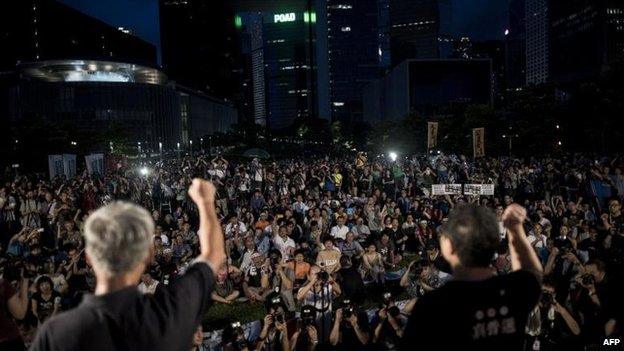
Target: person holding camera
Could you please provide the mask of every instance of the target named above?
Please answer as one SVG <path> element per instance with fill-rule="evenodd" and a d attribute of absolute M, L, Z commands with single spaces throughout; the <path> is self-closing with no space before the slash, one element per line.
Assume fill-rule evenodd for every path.
<path fill-rule="evenodd" d="M 573 280 L 576 285 L 576 290 L 571 292 L 573 299 L 573 305 L 579 314 L 583 316 L 582 323 L 582 336 L 584 343 L 592 345 L 599 345 L 602 341 L 603 336 L 613 331 L 613 324 L 608 321 L 615 318 L 618 311 L 619 301 L 622 296 L 614 292 L 614 285 L 607 277 L 605 263 L 599 260 L 593 260 L 587 262 L 578 275 Z"/>
<path fill-rule="evenodd" d="M 555 297 L 555 286 L 550 279 L 544 279 L 541 298 L 538 304 L 529 316 L 526 329 L 527 339 L 525 350 L 530 351 L 541 350 L 539 351 L 558 350 L 577 350 L 581 348 L 576 337 L 581 333 L 579 325 L 567 308 L 560 304 Z"/>
<path fill-rule="evenodd" d="M 233 322 L 225 327 L 222 332 L 221 345 L 223 351 L 248 351 L 252 350 L 249 340 L 247 338 L 240 322 Z"/>
<path fill-rule="evenodd" d="M 341 289 L 338 283 L 334 281 L 332 277 L 327 272 L 322 271 L 320 267 L 315 265 L 311 268 L 307 283 L 297 292 L 297 299 L 304 305 L 311 305 L 316 309 L 317 315 L 317 323 L 320 333 L 320 339 L 323 341 L 328 340 L 331 326 L 332 312 L 332 304 L 334 297 L 341 294 Z"/>
<path fill-rule="evenodd" d="M 389 351 L 399 350 L 400 341 L 404 334 L 404 329 L 407 322 L 406 318 L 401 313 L 399 307 L 395 305 L 394 299 L 391 292 L 385 292 L 383 295 L 383 303 L 377 314 L 372 322 L 374 332 L 373 337 L 373 342 L 376 348 L 380 350 Z"/>
<path fill-rule="evenodd" d="M 291 351 L 314 351 L 319 343 L 319 334 L 316 325 L 316 310 L 314 306 L 308 305 L 304 305 L 301 309 L 300 318 L 297 324 L 297 328 L 290 339 Z"/>
<path fill-rule="evenodd" d="M 368 318 L 365 311 L 359 309 L 356 304 L 352 303 L 350 299 L 343 299 L 343 306 L 336 311 L 334 323 L 333 327 L 331 331 L 329 340 L 331 344 L 338 349 L 345 350 L 365 350 L 369 342 L 370 336 Z"/>
<path fill-rule="evenodd" d="M 521 350 L 524 343 L 524 331 L 528 316 L 536 304 L 541 292 L 540 284 L 542 275 L 542 268 L 535 252 L 527 240 L 523 224 L 526 219 L 526 210 L 517 204 L 510 204 L 501 216 L 506 229 L 513 273 L 496 276 L 491 264 L 495 252 L 500 244 L 498 221 L 492 210 L 473 204 L 456 205 L 442 228 L 439 239 L 442 254 L 452 267 L 453 280 L 421 297 L 416 303 L 410 317 L 402 343 L 402 350 L 411 350 L 415 344 L 427 349 Z"/>
<path fill-rule="evenodd" d="M 289 320 L 286 307 L 282 298 L 278 292 L 272 292 L 267 298 L 267 307 L 268 313 L 263 320 L 263 326 L 256 344 L 255 351 L 290 351 L 290 342 L 288 332 L 287 324 Z"/>

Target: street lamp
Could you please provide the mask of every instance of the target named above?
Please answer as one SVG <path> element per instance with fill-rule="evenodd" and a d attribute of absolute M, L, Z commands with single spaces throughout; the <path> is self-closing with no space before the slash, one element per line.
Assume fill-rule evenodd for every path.
<path fill-rule="evenodd" d="M 180 144 L 179 142 L 175 145 L 177 145 L 177 149 L 178 159 L 180 158 Z"/>
<path fill-rule="evenodd" d="M 203 151 L 203 138 L 200 138 L 200 147 Z"/>
<path fill-rule="evenodd" d="M 192 139 L 189 140 L 190 148 L 190 153 L 192 157 L 193 155 L 193 143 Z"/>

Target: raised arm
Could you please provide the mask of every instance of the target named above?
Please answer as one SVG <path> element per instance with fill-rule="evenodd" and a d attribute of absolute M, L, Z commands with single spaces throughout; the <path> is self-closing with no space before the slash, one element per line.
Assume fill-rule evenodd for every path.
<path fill-rule="evenodd" d="M 200 219 L 199 231 L 197 232 L 200 245 L 200 253 L 196 260 L 206 262 L 215 274 L 224 263 L 226 259 L 224 237 L 215 209 L 215 188 L 211 182 L 199 179 L 194 179 L 189 189 L 189 195 L 198 207 Z"/>
<path fill-rule="evenodd" d="M 540 281 L 543 273 L 541 264 L 534 250 L 529 243 L 527 239 L 523 224 L 526 218 L 526 210 L 521 206 L 516 204 L 512 204 L 505 209 L 502 218 L 503 222 L 508 231 L 509 249 L 511 258 L 512 270 L 526 270 L 535 274 Z"/>

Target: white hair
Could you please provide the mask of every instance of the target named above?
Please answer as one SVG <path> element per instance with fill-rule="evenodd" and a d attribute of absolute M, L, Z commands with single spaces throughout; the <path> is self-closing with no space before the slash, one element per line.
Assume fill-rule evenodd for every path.
<path fill-rule="evenodd" d="M 143 208 L 132 203 L 117 201 L 100 208 L 91 214 L 86 221 L 84 234 L 86 245 L 86 250 L 94 264 L 106 274 L 112 276 L 116 276 L 131 271 L 139 264 L 147 258 L 152 241 L 154 229 L 154 222 L 148 211 Z"/>

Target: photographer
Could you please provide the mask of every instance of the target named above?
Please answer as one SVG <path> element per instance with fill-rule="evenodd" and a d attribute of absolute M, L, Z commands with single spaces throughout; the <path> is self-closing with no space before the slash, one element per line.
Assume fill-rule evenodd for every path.
<path fill-rule="evenodd" d="M 378 350 L 390 351 L 399 350 L 400 341 L 404 334 L 404 330 L 407 320 L 402 316 L 399 308 L 395 304 L 394 298 L 390 292 L 383 293 L 383 303 L 372 323 L 374 332 L 373 342 Z M 412 347 L 417 344 L 412 344 L 411 347 Z"/>
<path fill-rule="evenodd" d="M 539 299 L 542 270 L 536 253 L 527 241 L 523 225 L 527 213 L 521 206 L 513 204 L 508 206 L 501 217 L 506 228 L 513 272 L 506 275 L 496 276 L 490 264 L 500 242 L 498 220 L 491 210 L 473 204 L 457 205 L 441 229 L 440 244 L 442 254 L 452 267 L 454 280 L 425 295 L 417 301 L 409 320 L 402 343 L 402 350 L 408 350 L 417 344 L 426 349 L 445 349 L 520 350 L 524 342 L 524 330 L 528 315 Z"/>
<path fill-rule="evenodd" d="M 341 290 L 339 284 L 335 282 L 327 272 L 323 271 L 317 266 L 312 266 L 307 283 L 297 292 L 297 298 L 303 305 L 311 305 L 316 308 L 317 316 L 317 327 L 319 325 L 320 339 L 324 341 L 328 339 L 331 326 L 332 310 L 332 304 L 334 297 L 341 294 Z"/>
<path fill-rule="evenodd" d="M 18 329 L 13 319 L 20 320 L 24 318 L 28 309 L 29 303 L 28 295 L 29 283 L 29 279 L 23 276 L 19 278 L 19 282 L 17 291 L 13 288 L 11 282 L 7 280 L 6 266 L 4 275 L 0 280 L 0 350 L 17 350 L 24 349 L 24 345 Z"/>
<path fill-rule="evenodd" d="M 223 351 L 251 351 L 250 342 L 248 341 L 240 322 L 235 322 L 226 326 L 223 330 L 222 335 L 221 344 Z"/>
<path fill-rule="evenodd" d="M 343 307 L 337 310 L 335 316 L 334 324 L 330 334 L 330 344 L 342 350 L 365 350 L 369 340 L 369 327 L 368 318 L 365 311 L 358 309 L 356 304 L 352 303 L 351 300 L 345 299 L 343 302 Z"/>
<path fill-rule="evenodd" d="M 304 305 L 301 309 L 300 318 L 298 322 L 297 329 L 293 334 L 290 341 L 291 349 L 293 351 L 314 351 L 319 343 L 319 337 L 316 325 L 316 310 L 314 306 L 308 305 Z"/>
<path fill-rule="evenodd" d="M 287 266 L 289 265 L 283 262 L 282 255 L 278 250 L 272 250 L 269 256 L 268 263 L 269 263 L 268 280 L 270 286 L 273 291 L 278 291 L 284 300 L 285 305 L 289 311 L 295 311 L 295 303 L 293 293 L 293 286 L 295 279 L 295 272 Z"/>
<path fill-rule="evenodd" d="M 261 331 L 256 345 L 255 350 L 260 351 L 290 351 L 290 342 L 287 327 L 287 323 L 289 319 L 287 316 L 287 311 L 284 303 L 279 293 L 274 292 L 267 297 L 267 308 L 268 312 L 263 321 L 263 327 Z"/>
<path fill-rule="evenodd" d="M 622 297 L 616 295 L 611 281 L 607 277 L 605 269 L 605 263 L 598 260 L 588 261 L 581 273 L 575 277 L 576 290 L 571 292 L 574 307 L 582 317 L 582 335 L 583 339 L 586 344 L 599 344 L 604 336 L 605 332 L 605 326 L 610 318 L 613 318 L 617 311 L 618 300 Z"/>
<path fill-rule="evenodd" d="M 527 342 L 525 348 L 528 351 L 538 350 L 542 351 L 555 350 L 571 350 L 580 349 L 577 338 L 581 331 L 579 325 L 567 309 L 556 300 L 555 295 L 555 285 L 549 280 L 544 280 L 543 285 L 541 298 L 538 304 L 529 316 L 526 329 L 527 335 Z"/>

